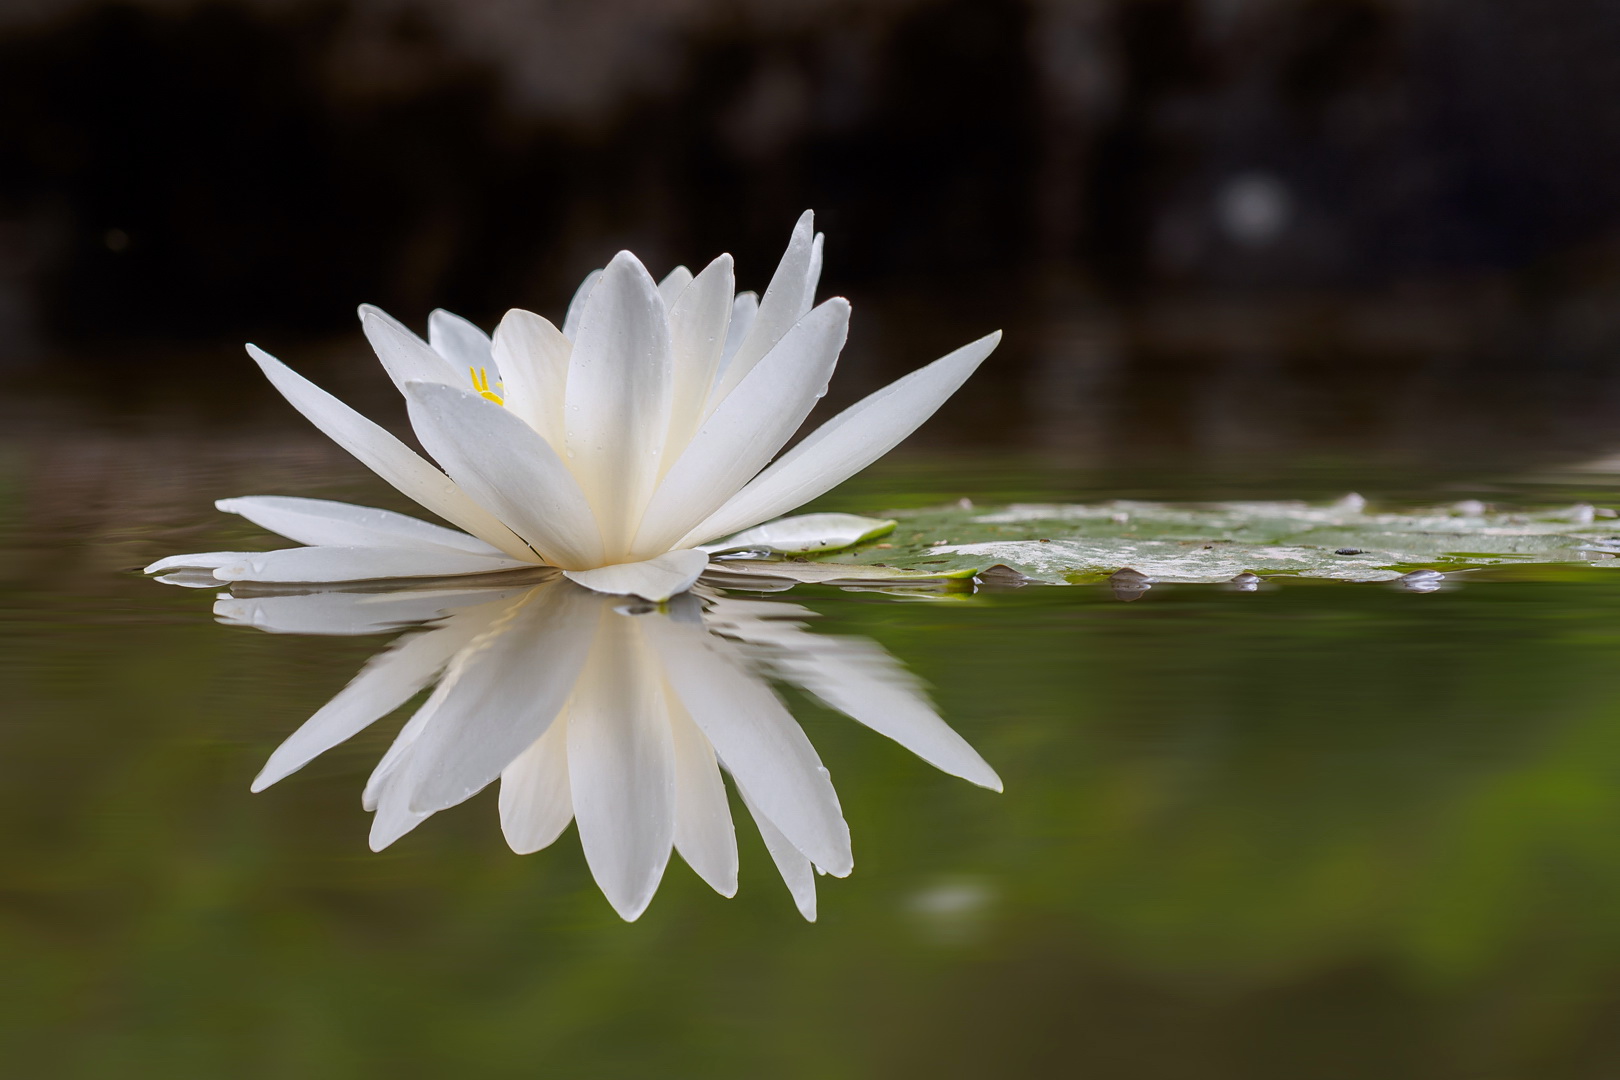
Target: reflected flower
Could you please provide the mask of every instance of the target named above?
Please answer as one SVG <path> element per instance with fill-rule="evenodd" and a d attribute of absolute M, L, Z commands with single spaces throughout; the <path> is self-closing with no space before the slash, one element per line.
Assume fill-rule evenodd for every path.
<path fill-rule="evenodd" d="M 550 845 L 575 821 L 590 870 L 616 912 L 632 921 L 647 907 L 674 850 L 714 889 L 729 898 L 737 889 L 737 847 L 722 769 L 734 784 L 802 914 L 815 919 L 815 871 L 842 877 L 853 868 L 850 838 L 831 780 L 809 740 L 768 683 L 773 679 L 795 685 L 951 774 L 999 792 L 1001 781 L 985 761 L 937 715 L 914 678 L 872 641 L 808 633 L 803 620 L 814 613 L 796 604 L 731 598 L 704 586 L 662 606 L 594 593 L 550 573 L 538 582 L 487 588 L 222 597 L 214 609 L 222 621 L 285 633 L 364 634 L 412 626 L 274 752 L 252 787 L 261 791 L 433 686 L 432 692 L 404 725 L 366 785 L 362 802 L 374 814 L 370 846 L 384 849 L 438 811 L 463 802 L 499 778 L 501 827 L 512 850 L 528 854 Z"/>
<path fill-rule="evenodd" d="M 163 558 L 147 571 L 205 570 L 219 581 L 305 583 L 464 575 L 550 565 L 591 590 L 663 600 L 690 587 L 708 564 L 707 544 L 768 522 L 821 495 L 883 455 L 932 415 L 994 349 L 1000 332 L 986 336 L 881 389 L 827 422 L 772 463 L 824 393 L 846 335 L 851 306 L 839 297 L 814 305 L 824 246 L 806 211 L 764 296 L 734 292 L 732 258 L 723 254 L 696 275 L 680 266 L 657 283 L 633 254 L 624 251 L 582 283 L 560 328 L 530 311 L 510 310 L 491 337 L 458 316 L 435 310 L 426 342 L 374 306 L 360 308 L 363 331 L 406 401 L 414 433 L 443 470 L 252 344 L 248 350 L 276 388 L 317 427 L 408 497 L 457 528 L 446 528 L 387 511 L 318 500 L 264 497 L 227 498 L 216 505 L 306 546 L 267 552 L 213 552 Z M 854 544 L 873 524 L 814 535 L 812 549 Z M 806 550 L 790 540 L 765 540 L 772 551 Z M 788 520 L 778 527 L 795 536 L 805 531 Z"/>

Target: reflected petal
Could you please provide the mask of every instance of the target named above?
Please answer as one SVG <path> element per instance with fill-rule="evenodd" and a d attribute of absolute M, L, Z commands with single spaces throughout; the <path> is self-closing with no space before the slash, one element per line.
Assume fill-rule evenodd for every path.
<path fill-rule="evenodd" d="M 573 805 L 569 781 L 567 747 L 567 720 L 565 715 L 557 718 L 541 737 L 510 764 L 501 774 L 499 809 L 503 833 L 511 849 L 517 854 L 529 854 L 549 846 L 564 832 L 573 819 Z"/>
<path fill-rule="evenodd" d="M 829 775 L 803 731 L 769 687 L 740 666 L 735 657 L 722 651 L 725 644 L 702 629 L 663 620 L 648 620 L 647 638 L 661 656 L 670 682 L 688 712 L 713 745 L 728 771 L 755 796 L 758 805 L 797 848 L 834 876 L 846 876 L 853 867 L 849 836 Z"/>
<path fill-rule="evenodd" d="M 744 787 L 739 783 L 739 793 L 745 805 L 754 819 L 766 847 L 792 897 L 797 908 L 806 920 L 814 922 L 817 916 L 814 866 L 753 803 Z"/>
<path fill-rule="evenodd" d="M 661 685 L 649 661 L 636 619 L 610 612 L 601 624 L 591 656 L 569 708 L 567 745 L 570 784 L 581 842 L 593 876 L 616 911 L 628 922 L 638 917 L 652 899 L 668 861 L 674 836 L 675 810 L 673 744 Z"/>
<path fill-rule="evenodd" d="M 673 845 L 692 869 L 722 896 L 730 897 L 736 895 L 739 858 L 729 804 L 713 746 L 693 721 L 670 688 L 665 693 L 674 751 L 676 820 Z"/>

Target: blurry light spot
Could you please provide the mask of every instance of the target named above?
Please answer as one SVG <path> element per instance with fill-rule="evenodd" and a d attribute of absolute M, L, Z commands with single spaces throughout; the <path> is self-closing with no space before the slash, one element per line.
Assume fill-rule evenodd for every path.
<path fill-rule="evenodd" d="M 1217 192 L 1215 210 L 1218 225 L 1229 239 L 1247 246 L 1261 246 L 1274 240 L 1287 228 L 1292 214 L 1292 201 L 1289 191 L 1282 181 L 1269 174 L 1256 172 L 1240 174 L 1227 180 Z"/>
<path fill-rule="evenodd" d="M 996 894 L 988 882 L 971 878 L 955 878 L 942 881 L 913 893 L 906 901 L 906 907 L 920 928 L 939 944 L 965 944 L 979 937 Z"/>
<path fill-rule="evenodd" d="M 129 247 L 131 237 L 123 230 L 117 227 L 108 229 L 104 234 L 103 241 L 108 250 L 115 253 L 121 253 Z"/>

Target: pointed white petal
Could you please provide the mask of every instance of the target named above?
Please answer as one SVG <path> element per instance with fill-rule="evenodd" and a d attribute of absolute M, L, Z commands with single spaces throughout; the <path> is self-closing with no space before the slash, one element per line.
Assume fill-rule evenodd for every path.
<path fill-rule="evenodd" d="M 405 704 L 414 695 L 429 684 L 473 634 L 464 623 L 406 636 L 369 660 L 352 681 L 275 750 L 251 785 L 251 791 L 260 792 Z"/>
<path fill-rule="evenodd" d="M 412 831 L 431 815 L 411 812 L 399 800 L 386 800 L 377 807 L 368 839 L 369 848 L 375 852 L 381 852 L 402 837 Z"/>
<path fill-rule="evenodd" d="M 665 692 L 673 742 L 675 790 L 675 848 L 698 875 L 722 896 L 734 897 L 737 887 L 738 861 L 735 833 L 725 789 L 712 746 L 672 693 Z"/>
<path fill-rule="evenodd" d="M 690 269 L 683 265 L 678 265 L 664 278 L 658 282 L 657 287 L 658 292 L 666 307 L 673 305 L 682 292 L 690 285 L 694 278 Z"/>
<path fill-rule="evenodd" d="M 732 313 L 720 362 L 716 371 L 716 379 L 721 377 L 740 347 L 741 343 L 751 329 L 758 312 L 758 295 L 751 291 L 746 291 L 736 295 L 732 308 Z"/>
<path fill-rule="evenodd" d="M 602 558 L 602 546 L 595 519 L 572 473 L 550 445 L 517 416 L 472 392 L 429 383 L 411 383 L 405 388 L 412 423 L 425 447 L 472 497 L 491 509 L 549 562 L 563 567 L 598 565 Z"/>
<path fill-rule="evenodd" d="M 765 682 L 743 668 L 723 640 L 710 635 L 705 629 L 649 618 L 644 627 L 647 638 L 662 659 L 667 678 L 688 712 L 713 745 L 721 761 L 795 847 L 839 877 L 852 868 L 848 830 L 830 779 L 804 732 Z"/>
<path fill-rule="evenodd" d="M 830 706 L 894 741 L 941 770 L 997 792 L 1002 790 L 1002 781 L 972 746 L 938 716 L 915 677 L 873 642 L 798 632 L 794 641 L 785 636 L 775 640 L 780 649 L 771 666 L 786 681 L 798 685 Z"/>
<path fill-rule="evenodd" d="M 499 795 L 499 811 L 503 833 L 511 849 L 518 854 L 530 854 L 551 845 L 574 819 L 568 773 L 567 742 L 567 722 L 565 714 L 556 719 L 543 735 L 502 771 Z"/>
<path fill-rule="evenodd" d="M 764 471 L 719 510 L 680 540 L 682 544 L 693 544 L 728 535 L 784 513 L 828 491 L 885 454 L 929 418 L 952 395 L 995 347 L 1001 337 L 999 330 L 956 351 L 868 396 L 827 422 Z"/>
<path fill-rule="evenodd" d="M 805 289 L 800 306 L 801 314 L 810 311 L 815 305 L 814 297 L 818 287 L 823 268 L 824 234 L 817 232 L 812 243 L 810 264 L 806 276 Z"/>
<path fill-rule="evenodd" d="M 495 331 L 493 350 L 502 373 L 504 406 L 532 426 L 554 449 L 563 445 L 563 407 L 571 345 L 563 333 L 541 316 L 521 309 L 511 309 Z"/>
<path fill-rule="evenodd" d="M 177 569 L 189 569 L 212 570 L 217 567 L 236 563 L 260 553 L 246 552 L 205 552 L 167 556 L 144 567 L 142 573 L 154 574 Z"/>
<path fill-rule="evenodd" d="M 362 793 L 362 806 L 369 811 L 376 811 L 385 798 L 405 808 L 404 792 L 398 785 L 398 781 L 405 773 L 414 744 L 443 701 L 448 689 L 442 680 L 424 704 L 418 708 L 401 728 L 385 753 L 373 770 Z"/>
<path fill-rule="evenodd" d="M 467 554 L 446 549 L 418 549 L 338 547 L 296 547 L 256 553 L 242 553 L 248 557 L 214 568 L 214 576 L 221 582 L 296 583 L 348 582 L 410 578 L 436 578 L 490 573 L 532 567 L 532 563 Z"/>
<path fill-rule="evenodd" d="M 370 421 L 251 343 L 246 349 L 272 383 L 294 407 L 327 436 L 402 493 L 435 514 L 517 558 L 533 558 L 526 545 L 503 524 L 459 489 L 453 481 L 379 426 Z"/>
<path fill-rule="evenodd" d="M 758 313 L 711 395 L 708 405 L 710 412 L 725 398 L 804 314 L 802 304 L 806 291 L 814 243 L 813 214 L 807 209 L 797 222 L 784 255 L 771 282 L 759 303 Z"/>
<path fill-rule="evenodd" d="M 369 840 L 371 850 L 380 852 L 432 815 L 411 811 L 400 782 L 407 772 L 415 742 L 443 699 L 443 682 L 402 728 L 369 779 L 362 795 L 362 805 L 374 814 Z"/>
<path fill-rule="evenodd" d="M 469 369 L 484 369 L 493 385 L 502 378 L 502 370 L 493 356 L 491 338 L 472 322 L 443 309 L 435 309 L 429 316 L 429 344 L 458 374 L 466 374 Z"/>
<path fill-rule="evenodd" d="M 299 543 L 318 546 L 446 549 L 493 558 L 503 558 L 500 550 L 470 535 L 385 510 L 326 500 L 272 496 L 251 496 L 217 500 L 214 506 L 222 512 L 238 514 L 257 525 Z"/>
<path fill-rule="evenodd" d="M 566 443 L 569 462 L 597 516 L 607 559 L 620 560 L 626 555 L 657 475 L 669 424 L 672 383 L 671 343 L 665 309 L 650 275 L 632 254 L 620 251 L 605 270 L 586 303 L 570 358 L 565 407 Z"/>
<path fill-rule="evenodd" d="M 801 914 L 807 921 L 814 922 L 817 916 L 814 866 L 752 802 L 746 790 L 739 783 L 739 794 L 754 820 L 769 853 Z"/>
<path fill-rule="evenodd" d="M 712 413 L 661 482 L 648 505 L 635 541 L 637 554 L 668 549 L 694 525 L 708 517 L 736 493 L 776 454 L 803 422 L 826 387 L 847 334 L 850 307 L 846 301 L 833 298 L 801 319 Z"/>
<path fill-rule="evenodd" d="M 587 274 L 571 299 L 566 311 L 562 332 L 571 341 L 576 340 L 579 325 L 587 302 L 591 293 L 603 274 L 603 270 L 597 269 Z"/>
<path fill-rule="evenodd" d="M 782 553 L 803 553 L 839 550 L 892 532 L 898 523 L 892 519 L 878 519 L 840 513 L 815 513 L 784 518 L 745 530 L 714 544 L 705 545 L 700 549 L 711 555 L 729 552 L 766 550 Z"/>
<path fill-rule="evenodd" d="M 581 843 L 591 871 L 613 908 L 629 922 L 645 911 L 661 879 L 672 848 L 675 810 L 673 750 L 659 673 L 640 639 L 637 617 L 609 613 L 604 622 L 568 713 L 568 758 L 571 790 Z"/>
<path fill-rule="evenodd" d="M 698 274 L 669 310 L 673 360 L 671 423 L 663 459 L 667 471 L 701 425 L 706 402 L 718 369 L 732 314 L 734 281 L 731 255 L 721 255 Z"/>
<path fill-rule="evenodd" d="M 392 317 L 372 305 L 361 305 L 360 314 L 363 331 L 395 385 L 402 390 L 406 382 L 415 380 L 467 385 L 468 373 L 452 366 L 447 359 Z"/>
<path fill-rule="evenodd" d="M 571 570 L 563 572 L 566 577 L 584 587 L 600 593 L 637 596 L 656 602 L 660 602 L 689 589 L 708 565 L 708 556 L 695 550 L 670 551 L 642 562 L 611 565 L 588 570 Z"/>
<path fill-rule="evenodd" d="M 514 602 L 451 663 L 437 693 L 443 698 L 412 748 L 408 773 L 401 781 L 411 812 L 433 812 L 459 803 L 479 792 L 540 737 L 561 711 L 581 674 L 603 606 L 600 601 L 560 583 L 540 586 Z"/>

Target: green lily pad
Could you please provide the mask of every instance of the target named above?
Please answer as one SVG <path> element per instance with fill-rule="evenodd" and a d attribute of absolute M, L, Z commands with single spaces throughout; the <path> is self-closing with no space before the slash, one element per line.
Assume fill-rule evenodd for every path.
<path fill-rule="evenodd" d="M 860 567 L 920 571 L 934 574 L 977 573 L 1000 564 L 1033 581 L 1062 584 L 1095 580 L 1126 568 L 1161 582 L 1222 582 L 1244 573 L 1360 581 L 1392 580 L 1418 568 L 1449 570 L 1506 563 L 1583 563 L 1620 566 L 1620 522 L 1611 522 L 1614 513 L 1585 506 L 1516 512 L 1494 511 L 1473 502 L 1400 512 L 1369 509 L 1361 498 L 1352 495 L 1328 506 L 1294 502 L 1242 502 L 1179 504 L 1121 501 L 1090 505 L 1022 504 L 996 508 L 952 507 L 892 514 L 899 524 L 885 542 L 837 557 L 852 578 Z"/>

